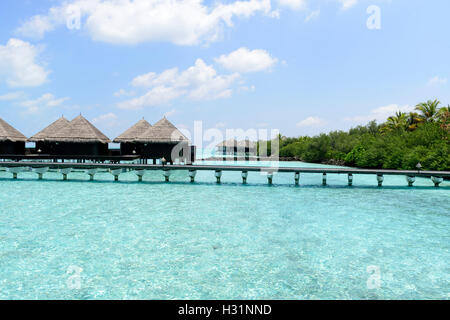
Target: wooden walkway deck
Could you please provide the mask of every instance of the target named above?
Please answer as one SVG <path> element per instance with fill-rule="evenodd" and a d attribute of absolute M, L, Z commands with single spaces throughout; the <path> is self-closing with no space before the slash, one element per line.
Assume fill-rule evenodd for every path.
<path fill-rule="evenodd" d="M 82 170 L 93 169 L 110 169 L 114 170 L 118 169 L 141 170 L 181 170 L 194 171 L 192 170 L 202 171 L 206 170 L 213 171 L 230 171 L 253 172 L 259 171 L 266 172 L 301 173 L 352 174 L 394 175 L 398 175 L 422 177 L 430 177 L 434 176 L 450 178 L 450 171 L 435 171 L 401 170 L 369 169 L 341 168 L 316 168 L 294 167 L 280 167 L 254 166 L 217 165 L 175 165 L 131 164 L 89 163 L 75 163 L 67 162 L 63 163 L 43 162 L 0 162 L 0 167 L 8 168 L 17 167 L 21 167 L 42 168 L 47 167 L 51 169 L 60 169 L 69 168 Z"/>
<path fill-rule="evenodd" d="M 450 171 L 434 171 L 400 170 L 366 169 L 344 168 L 320 168 L 286 167 L 248 166 L 226 165 L 165 165 L 143 164 L 117 163 L 99 163 L 51 162 L 23 161 L 5 161 L 0 163 L 0 167 L 13 174 L 13 178 L 17 179 L 18 173 L 26 171 L 35 171 L 42 180 L 43 174 L 50 170 L 59 170 L 63 176 L 63 180 L 67 180 L 68 174 L 74 170 L 82 170 L 91 176 L 91 180 L 94 180 L 94 176 L 99 170 L 108 171 L 114 176 L 117 182 L 121 173 L 127 171 L 135 171 L 140 181 L 147 170 L 162 170 L 166 181 L 168 183 L 171 171 L 177 171 L 181 170 L 188 171 L 192 182 L 194 182 L 197 171 L 214 171 L 218 183 L 220 183 L 222 172 L 229 171 L 241 171 L 243 183 L 247 183 L 248 172 L 265 172 L 267 175 L 268 183 L 272 184 L 273 175 L 275 172 L 288 173 L 293 173 L 295 184 L 298 185 L 301 173 L 310 173 L 321 174 L 323 185 L 326 185 L 327 174 L 344 174 L 348 175 L 348 184 L 351 186 L 353 182 L 353 175 L 361 174 L 370 175 L 375 175 L 379 186 L 381 187 L 384 180 L 384 175 L 401 175 L 405 176 L 409 186 L 413 186 L 416 177 L 431 178 L 437 188 L 444 179 L 450 179 Z"/>

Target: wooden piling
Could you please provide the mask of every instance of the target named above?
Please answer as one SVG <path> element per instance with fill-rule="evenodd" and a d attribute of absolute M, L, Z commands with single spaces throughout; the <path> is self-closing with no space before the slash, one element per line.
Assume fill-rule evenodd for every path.
<path fill-rule="evenodd" d="M 295 172 L 294 178 L 295 180 L 295 185 L 298 186 L 299 184 L 300 177 L 300 173 L 299 172 Z"/>
<path fill-rule="evenodd" d="M 384 176 L 380 174 L 377 174 L 377 177 L 378 187 L 382 187 L 383 182 L 384 180 Z"/>
<path fill-rule="evenodd" d="M 247 183 L 248 171 L 242 171 L 242 175 L 241 173 L 242 179 L 242 183 L 245 184 Z"/>

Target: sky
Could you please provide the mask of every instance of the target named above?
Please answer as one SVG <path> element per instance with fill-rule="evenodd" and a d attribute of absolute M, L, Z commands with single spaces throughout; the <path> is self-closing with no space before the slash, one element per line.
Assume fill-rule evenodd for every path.
<path fill-rule="evenodd" d="M 189 0 L 1 0 L 0 5 L 0 116 L 27 136 L 31 136 L 61 116 L 72 119 L 81 113 L 112 139 L 143 117 L 152 124 L 165 116 L 177 126 L 193 131 L 194 121 L 203 121 L 203 128 L 230 129 L 277 129 L 285 136 L 313 135 L 334 130 L 344 130 L 374 120 L 381 122 L 397 111 L 410 111 L 420 102 L 437 98 L 445 105 L 450 104 L 450 23 L 450 0 L 219 0 L 215 1 Z"/>

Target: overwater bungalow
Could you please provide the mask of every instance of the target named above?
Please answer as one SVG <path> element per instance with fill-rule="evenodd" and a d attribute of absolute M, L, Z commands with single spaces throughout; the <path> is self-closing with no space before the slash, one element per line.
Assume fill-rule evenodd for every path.
<path fill-rule="evenodd" d="M 151 124 L 144 119 L 142 119 L 135 124 L 116 138 L 112 141 L 115 143 L 120 143 L 120 155 L 132 155 L 141 154 L 142 150 L 143 144 L 136 141 L 137 137 L 141 136 L 144 133 L 150 128 L 152 127 Z"/>
<path fill-rule="evenodd" d="M 231 139 L 222 142 L 216 145 L 216 149 L 217 155 L 224 156 L 243 157 L 247 158 L 252 155 L 256 155 L 256 143 L 252 141 L 246 140 L 237 141 L 236 139 Z"/>
<path fill-rule="evenodd" d="M 238 153 L 243 153 L 245 156 L 256 155 L 257 148 L 255 142 L 247 140 L 243 140 L 238 142 Z"/>
<path fill-rule="evenodd" d="M 21 133 L 16 129 L 7 123 L 7 122 L 0 118 L 0 155 L 21 155 L 25 154 L 25 145 L 27 138 Z"/>
<path fill-rule="evenodd" d="M 38 154 L 56 154 L 56 149 L 55 151 L 56 144 L 52 141 L 47 140 L 50 136 L 63 129 L 69 125 L 70 121 L 63 116 L 58 119 L 42 130 L 28 139 L 29 142 L 35 142 L 35 152 Z"/>
<path fill-rule="evenodd" d="M 216 149 L 217 155 L 235 155 L 236 152 L 237 154 L 237 141 L 234 139 L 229 139 L 231 140 L 226 140 L 216 145 Z"/>
<path fill-rule="evenodd" d="M 195 148 L 191 147 L 189 139 L 184 136 L 173 124 L 164 117 L 164 118 L 159 121 L 140 135 L 136 137 L 135 142 L 141 145 L 140 153 L 144 159 L 153 159 L 153 162 L 156 163 L 156 159 L 160 159 L 164 158 L 168 163 L 173 163 L 178 160 L 181 162 L 192 162 L 195 157 Z"/>
<path fill-rule="evenodd" d="M 62 117 L 48 127 L 29 139 L 29 141 L 39 143 L 40 149 L 36 148 L 36 151 L 41 154 L 58 155 L 68 156 L 66 155 L 81 156 L 85 155 L 96 156 L 108 155 L 108 143 L 112 141 L 81 115 L 69 122 Z"/>

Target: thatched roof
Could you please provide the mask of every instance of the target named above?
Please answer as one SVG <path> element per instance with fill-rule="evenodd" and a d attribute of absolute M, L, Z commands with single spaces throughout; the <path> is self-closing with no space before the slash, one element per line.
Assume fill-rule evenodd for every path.
<path fill-rule="evenodd" d="M 46 138 L 46 141 L 63 142 L 73 142 L 84 143 L 95 142 L 108 143 L 112 141 L 107 137 L 86 119 L 80 115 L 74 119 L 66 126 L 60 130 L 53 133 Z"/>
<path fill-rule="evenodd" d="M 183 141 L 189 141 L 175 126 L 164 117 L 164 118 L 159 121 L 143 133 L 137 137 L 135 141 L 145 143 L 177 143 Z"/>
<path fill-rule="evenodd" d="M 134 142 L 136 139 L 138 137 L 148 130 L 148 129 L 152 127 L 151 124 L 146 121 L 146 120 L 142 119 L 130 128 L 124 132 L 115 139 L 112 141 L 116 143 L 125 142 Z"/>
<path fill-rule="evenodd" d="M 0 118 L 0 141 L 22 142 L 26 142 L 27 138 L 21 133 L 16 129 L 7 123 L 7 122 Z"/>
<path fill-rule="evenodd" d="M 62 116 L 44 129 L 36 134 L 29 138 L 28 141 L 35 142 L 43 141 L 47 140 L 48 137 L 54 135 L 59 131 L 68 126 L 70 123 L 67 119 Z"/>
<path fill-rule="evenodd" d="M 252 141 L 246 140 L 237 141 L 236 139 L 232 139 L 221 142 L 215 146 L 217 147 L 234 148 L 244 148 L 255 149 L 256 147 L 256 143 Z"/>
<path fill-rule="evenodd" d="M 238 148 L 244 148 L 255 149 L 256 147 L 256 143 L 252 141 L 246 140 L 241 140 L 243 141 L 238 141 Z"/>
<path fill-rule="evenodd" d="M 230 148 L 237 147 L 237 142 L 238 144 L 237 140 L 233 139 L 229 139 L 231 140 L 227 140 L 220 143 L 215 146 L 218 147 L 225 147 Z"/>

